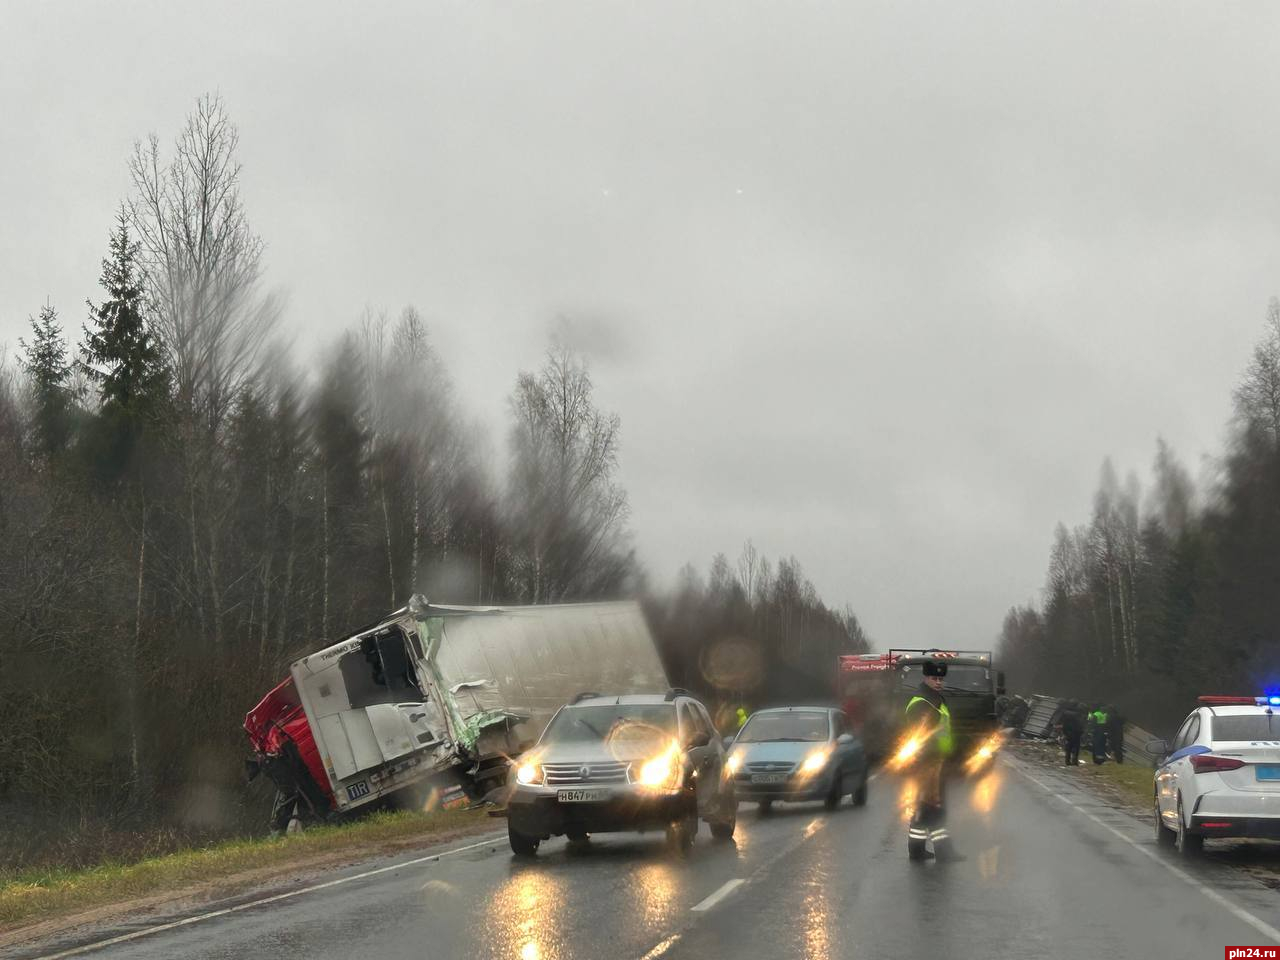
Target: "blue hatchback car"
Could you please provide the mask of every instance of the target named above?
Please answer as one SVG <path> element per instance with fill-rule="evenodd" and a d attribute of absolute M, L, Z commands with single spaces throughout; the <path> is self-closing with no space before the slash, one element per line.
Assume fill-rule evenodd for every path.
<path fill-rule="evenodd" d="M 726 763 L 733 776 L 738 800 L 758 802 L 762 811 L 767 811 L 775 801 L 800 801 L 823 800 L 829 809 L 836 809 L 845 795 L 850 795 L 855 805 L 864 805 L 867 797 L 868 764 L 862 744 L 849 728 L 847 717 L 838 708 L 794 706 L 766 709 L 753 713 L 736 735 Z"/>

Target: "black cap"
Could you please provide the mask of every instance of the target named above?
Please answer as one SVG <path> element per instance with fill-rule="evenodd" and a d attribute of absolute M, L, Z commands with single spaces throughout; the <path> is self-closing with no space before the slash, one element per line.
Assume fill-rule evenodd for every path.
<path fill-rule="evenodd" d="M 944 677 L 947 672 L 947 664 L 944 662 L 940 662 L 932 660 L 924 661 L 923 668 L 923 675 L 927 677 Z"/>

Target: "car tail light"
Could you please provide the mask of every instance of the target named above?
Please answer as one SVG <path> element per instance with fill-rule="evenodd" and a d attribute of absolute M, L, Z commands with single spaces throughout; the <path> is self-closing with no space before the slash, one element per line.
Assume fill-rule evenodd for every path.
<path fill-rule="evenodd" d="M 1208 754 L 1199 754 L 1190 758 L 1195 773 L 1218 772 L 1237 769 L 1245 766 L 1245 761 L 1235 758 L 1216 756 Z"/>

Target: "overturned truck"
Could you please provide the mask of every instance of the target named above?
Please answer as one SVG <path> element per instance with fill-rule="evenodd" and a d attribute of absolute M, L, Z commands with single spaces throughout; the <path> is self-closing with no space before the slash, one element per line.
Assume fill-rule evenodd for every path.
<path fill-rule="evenodd" d="M 292 663 L 288 676 L 247 714 L 244 725 L 254 750 L 249 773 L 264 772 L 278 789 L 271 825 L 280 830 L 293 818 L 318 819 L 393 798 L 420 802 L 433 792 L 480 800 L 504 785 L 510 761 L 535 741 L 556 709 L 582 691 L 661 693 L 670 686 L 638 603 L 618 602 L 516 607 L 470 607 L 435 605 L 416 597 L 381 621 Z"/>

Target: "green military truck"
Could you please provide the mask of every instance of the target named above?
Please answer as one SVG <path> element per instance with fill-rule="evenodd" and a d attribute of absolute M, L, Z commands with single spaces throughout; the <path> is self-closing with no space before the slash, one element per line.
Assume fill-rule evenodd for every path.
<path fill-rule="evenodd" d="M 963 757 L 998 730 L 997 699 L 1005 694 L 1004 674 L 994 668 L 991 651 L 927 649 L 893 649 L 888 654 L 893 667 L 895 689 L 902 709 L 921 683 L 923 665 L 930 660 L 947 664 L 943 693 L 951 714 L 958 755 Z"/>

